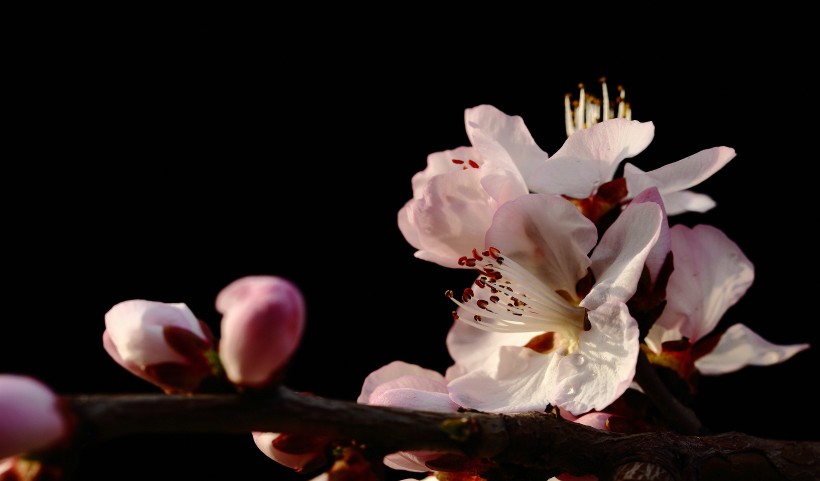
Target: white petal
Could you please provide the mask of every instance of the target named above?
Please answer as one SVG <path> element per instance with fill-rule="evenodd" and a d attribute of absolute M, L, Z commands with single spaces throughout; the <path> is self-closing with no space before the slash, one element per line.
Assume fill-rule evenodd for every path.
<path fill-rule="evenodd" d="M 577 281 L 586 275 L 590 262 L 587 254 L 597 242 L 597 230 L 592 222 L 581 214 L 575 206 L 561 197 L 535 194 L 530 194 L 519 198 L 500 207 L 486 236 L 486 246 L 500 249 L 502 256 L 512 258 L 552 289 L 574 293 Z"/>
<path fill-rule="evenodd" d="M 444 382 L 443 376 L 439 373 L 435 371 L 423 368 L 417 365 L 411 364 L 401 361 L 393 361 L 368 375 L 364 381 L 362 390 L 357 400 L 358 403 L 367 404 L 369 399 L 372 394 L 380 385 L 408 375 L 425 377 L 434 381 Z"/>
<path fill-rule="evenodd" d="M 636 321 L 631 317 L 625 304 L 618 302 L 609 302 L 588 313 L 591 329 L 580 334 L 578 351 L 562 358 L 557 367 L 557 382 L 551 402 L 556 405 L 577 415 L 593 410 L 602 410 L 618 398 L 629 386 L 634 376 L 639 347 L 639 330 Z"/>
<path fill-rule="evenodd" d="M 654 135 L 654 125 L 650 122 L 644 123 L 622 119 L 611 119 L 573 133 L 551 159 L 533 172 L 533 179 L 529 181 L 530 188 L 536 192 L 554 194 L 562 194 L 577 198 L 585 198 L 592 194 L 597 187 L 612 179 L 621 161 L 639 154 L 648 146 Z"/>
<path fill-rule="evenodd" d="M 609 418 L 613 415 L 608 413 L 602 412 L 592 412 L 579 417 L 574 422 L 581 424 L 601 430 L 606 430 L 606 423 Z"/>
<path fill-rule="evenodd" d="M 728 147 L 718 147 L 704 150 L 686 158 L 645 173 L 630 164 L 624 166 L 624 177 L 631 197 L 650 186 L 656 186 L 664 194 L 681 191 L 697 185 L 710 177 L 735 157 L 735 150 Z"/>
<path fill-rule="evenodd" d="M 524 179 L 530 178 L 534 169 L 545 162 L 548 158 L 548 154 L 539 148 L 520 116 L 509 116 L 491 105 L 481 105 L 476 107 L 465 110 L 465 126 L 472 145 L 480 151 L 483 158 L 489 162 L 500 161 L 505 163 L 510 162 L 515 165 Z"/>
<path fill-rule="evenodd" d="M 658 204 L 648 202 L 634 205 L 623 211 L 616 221 L 606 231 L 591 257 L 591 266 L 596 282 L 592 289 L 581 303 L 582 307 L 593 309 L 605 302 L 613 300 L 626 302 L 634 293 L 648 254 L 658 239 L 664 217 Z"/>
<path fill-rule="evenodd" d="M 716 202 L 712 198 L 707 195 L 698 193 L 688 190 L 669 193 L 663 195 L 668 215 L 675 215 L 687 212 L 696 212 L 701 213 L 706 212 L 716 206 Z"/>
<path fill-rule="evenodd" d="M 450 355 L 461 369 L 470 370 L 478 369 L 486 360 L 502 346 L 524 346 L 533 338 L 533 332 L 518 332 L 506 333 L 492 332 L 474 327 L 466 321 L 458 320 L 454 323 L 447 336 L 446 343 Z M 455 377 L 456 372 L 448 373 L 446 378 L 449 380 Z M 468 313 L 460 317 L 471 317 Z M 458 312 L 463 312 L 460 308 Z"/>
<path fill-rule="evenodd" d="M 667 306 L 656 323 L 668 330 L 676 330 L 693 342 L 712 331 L 728 308 L 735 304 L 747 291 L 754 279 L 754 267 L 736 244 L 721 231 L 709 225 L 698 225 L 692 228 L 676 224 L 670 229 L 674 259 L 674 270 L 670 277 L 667 289 Z"/>
<path fill-rule="evenodd" d="M 778 363 L 788 359 L 797 353 L 808 348 L 809 344 L 777 345 L 768 342 L 743 324 L 734 324 L 724 333 L 714 350 L 696 361 L 695 366 L 702 374 L 713 375 L 723 374 L 735 371 L 748 365 L 764 366 Z"/>
<path fill-rule="evenodd" d="M 421 241 L 418 230 L 413 220 L 412 213 L 413 212 L 412 207 L 414 200 L 410 200 L 400 209 L 397 218 L 400 231 L 408 243 L 416 249 L 421 249 L 422 247 Z"/>
<path fill-rule="evenodd" d="M 414 389 L 403 388 L 399 389 L 389 389 L 370 397 L 370 405 L 394 407 L 433 412 L 456 412 L 459 406 L 452 401 L 447 393 L 435 392 L 430 392 Z"/>
<path fill-rule="evenodd" d="M 496 351 L 481 368 L 453 380 L 448 385 L 451 399 L 460 406 L 486 412 L 507 413 L 515 413 L 544 410 L 553 396 L 557 380 L 557 364 L 562 356 L 555 353 L 541 354 L 524 347 L 505 346 Z"/>

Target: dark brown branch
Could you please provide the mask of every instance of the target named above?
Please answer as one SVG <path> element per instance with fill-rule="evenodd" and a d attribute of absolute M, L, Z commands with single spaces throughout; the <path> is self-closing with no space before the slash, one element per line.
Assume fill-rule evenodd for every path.
<path fill-rule="evenodd" d="M 638 357 L 635 380 L 647 396 L 658 409 L 671 426 L 679 432 L 692 435 L 703 434 L 705 429 L 693 411 L 684 405 L 676 398 L 671 393 L 663 383 L 652 365 L 646 357 L 645 353 L 641 351 Z"/>
<path fill-rule="evenodd" d="M 437 450 L 491 459 L 500 465 L 550 474 L 561 472 L 596 475 L 603 479 L 627 480 L 648 479 L 692 480 L 769 479 L 798 480 L 820 479 L 820 442 L 766 440 L 738 433 L 699 437 L 669 433 L 617 434 L 600 431 L 544 413 L 501 415 L 474 413 L 435 413 L 371 406 L 295 393 L 284 387 L 268 396 L 212 395 L 178 396 L 156 395 L 74 396 L 65 398 L 76 413 L 86 435 L 99 439 L 138 433 L 202 432 L 241 433 L 260 431 L 326 435 L 365 443 L 370 451 L 379 455 L 400 450 Z"/>

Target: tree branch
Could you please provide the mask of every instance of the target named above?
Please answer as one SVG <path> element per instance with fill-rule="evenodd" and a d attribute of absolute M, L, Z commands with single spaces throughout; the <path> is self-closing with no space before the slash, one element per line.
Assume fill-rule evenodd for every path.
<path fill-rule="evenodd" d="M 370 455 L 379 456 L 401 450 L 428 450 L 465 454 L 470 457 L 490 459 L 499 465 L 498 473 L 523 469 L 548 475 L 560 473 L 593 474 L 604 480 L 709 480 L 756 479 L 803 480 L 820 479 L 820 443 L 811 441 L 783 441 L 762 439 L 738 433 L 698 437 L 665 432 L 626 435 L 600 431 L 545 413 L 505 415 L 474 413 L 434 413 L 366 405 L 296 393 L 284 387 L 266 395 L 203 395 L 181 396 L 157 395 L 84 395 L 63 397 L 76 415 L 84 438 L 101 440 L 137 433 L 248 433 L 255 431 L 324 435 L 365 444 Z M 488 479 L 505 479 L 502 475 L 490 473 Z"/>

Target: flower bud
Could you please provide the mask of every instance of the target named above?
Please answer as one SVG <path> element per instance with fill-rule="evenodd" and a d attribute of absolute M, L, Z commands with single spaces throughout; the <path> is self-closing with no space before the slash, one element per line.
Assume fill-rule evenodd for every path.
<path fill-rule="evenodd" d="M 210 333 L 205 325 L 199 321 L 184 303 L 172 304 L 143 300 L 129 300 L 115 305 L 105 315 L 106 330 L 103 335 L 103 346 L 114 360 L 134 374 L 170 392 L 193 392 L 203 379 L 214 373 L 207 355 L 212 346 Z"/>
<path fill-rule="evenodd" d="M 0 379 L 0 459 L 16 455 L 44 449 L 54 445 L 68 434 L 68 424 L 60 410 L 57 396 L 46 386 L 39 381 L 26 376 L 6 374 L 1 374 Z"/>
<path fill-rule="evenodd" d="M 223 314 L 219 354 L 229 381 L 239 386 L 257 388 L 264 387 L 272 382 L 277 374 L 290 358 L 299 344 L 303 332 L 305 319 L 305 307 L 303 298 L 297 287 L 285 279 L 269 276 L 250 276 L 236 280 L 221 291 L 216 300 L 216 308 Z"/>

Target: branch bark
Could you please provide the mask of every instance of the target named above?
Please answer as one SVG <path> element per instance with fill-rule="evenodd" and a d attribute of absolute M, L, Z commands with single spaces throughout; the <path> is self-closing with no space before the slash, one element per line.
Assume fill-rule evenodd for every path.
<path fill-rule="evenodd" d="M 747 480 L 820 480 L 820 442 L 769 440 L 736 433 L 707 436 L 691 436 L 665 432 L 626 435 L 600 431 L 545 413 L 505 415 L 477 413 L 438 413 L 372 406 L 296 393 L 284 387 L 265 395 L 84 395 L 63 397 L 77 417 L 82 438 L 99 440 L 139 433 L 246 433 L 257 431 L 323 435 L 365 444 L 369 454 L 379 456 L 401 450 L 432 450 L 491 460 L 499 466 L 498 472 L 503 473 L 506 468 L 552 475 L 557 473 L 592 474 L 603 480 Z M 491 473 L 490 479 L 504 479 Z"/>

